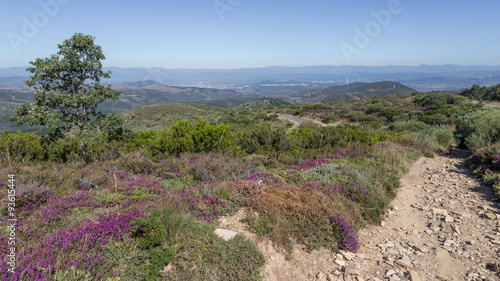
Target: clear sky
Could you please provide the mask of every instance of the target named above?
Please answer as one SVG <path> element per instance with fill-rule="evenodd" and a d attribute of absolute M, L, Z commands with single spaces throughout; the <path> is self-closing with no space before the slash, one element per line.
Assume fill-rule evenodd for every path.
<path fill-rule="evenodd" d="M 101 46 L 107 58 L 104 62 L 104 66 L 183 68 L 237 68 L 281 65 L 286 66 L 331 65 L 418 65 L 423 64 L 500 65 L 500 0 L 473 1 L 469 0 L 354 0 L 350 1 L 330 0 L 160 0 L 107 0 L 24 0 L 20 1 L 3 1 L 0 16 L 0 67 L 27 66 L 34 59 L 47 57 L 57 52 L 57 45 L 77 32 L 95 36 L 97 44 Z"/>

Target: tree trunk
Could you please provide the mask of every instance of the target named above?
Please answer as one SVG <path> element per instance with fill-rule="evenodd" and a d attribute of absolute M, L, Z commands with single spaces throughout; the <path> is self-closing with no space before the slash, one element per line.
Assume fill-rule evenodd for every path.
<path fill-rule="evenodd" d="M 86 162 L 87 159 L 86 154 L 86 150 L 84 140 L 83 138 L 80 138 L 80 144 L 81 160 L 85 162 Z"/>

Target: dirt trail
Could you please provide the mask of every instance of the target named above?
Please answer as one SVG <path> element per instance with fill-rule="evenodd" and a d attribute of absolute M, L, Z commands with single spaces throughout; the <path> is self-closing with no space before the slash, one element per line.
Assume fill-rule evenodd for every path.
<path fill-rule="evenodd" d="M 239 221 L 244 215 L 245 210 L 241 210 L 234 217 L 221 219 L 221 226 L 241 232 L 257 243 L 268 260 L 262 274 L 265 281 L 293 280 L 340 280 L 351 281 L 410 280 L 414 281 L 453 280 L 500 280 L 500 267 L 494 265 L 500 262 L 500 204 L 496 202 L 490 188 L 482 186 L 478 180 L 474 178 L 464 164 L 466 151 L 456 150 L 450 155 L 419 159 L 401 180 L 401 187 L 386 216 L 380 225 L 361 230 L 359 236 L 362 245 L 357 254 L 343 252 L 339 254 L 334 254 L 324 250 L 307 253 L 298 247 L 293 251 L 291 259 L 288 260 L 274 249 L 269 241 L 258 238 Z"/>
<path fill-rule="evenodd" d="M 306 122 L 313 122 L 321 126 L 329 126 L 317 120 L 313 119 L 306 118 L 294 116 L 293 115 L 277 114 L 279 119 L 286 120 L 291 122 L 295 125 L 293 126 L 298 126 L 303 123 Z"/>

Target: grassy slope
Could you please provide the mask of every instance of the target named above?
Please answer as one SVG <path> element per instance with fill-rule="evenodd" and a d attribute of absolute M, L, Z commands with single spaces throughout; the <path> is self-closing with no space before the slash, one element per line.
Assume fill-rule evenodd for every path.
<path fill-rule="evenodd" d="M 358 98 L 363 99 L 370 98 L 374 96 L 379 96 L 384 97 L 393 94 L 410 94 L 416 90 L 396 82 L 386 81 L 370 83 L 359 82 L 341 86 L 328 87 L 324 89 L 307 91 L 294 95 L 304 103 L 321 103 L 338 102 L 350 98 Z"/>
<path fill-rule="evenodd" d="M 127 111 L 121 114 L 126 121 L 126 128 L 136 131 L 148 129 L 149 130 L 156 130 L 171 126 L 172 124 L 181 119 L 186 120 L 191 122 L 195 122 L 201 118 L 210 122 L 215 122 L 224 115 L 228 113 L 227 109 L 207 105 L 187 103 L 173 103 L 169 104 L 154 105 L 141 107 Z"/>
<path fill-rule="evenodd" d="M 60 257 L 65 271 L 51 272 L 62 280 L 77 280 L 71 276 L 95 275 L 84 271 L 88 267 L 81 263 L 87 241 L 76 231 L 67 233 L 78 242 L 63 250 L 49 243 L 47 239 L 70 227 L 74 230 L 85 225 L 85 231 L 96 231 L 90 242 L 102 241 L 107 232 L 103 232 L 96 226 L 108 226 L 104 219 L 111 212 L 120 214 L 122 220 L 134 209 L 148 211 L 152 208 L 188 204 L 192 215 L 209 221 L 242 207 L 251 207 L 260 214 L 246 218 L 250 229 L 260 235 L 269 237 L 287 249 L 294 240 L 304 244 L 311 250 L 319 247 L 356 249 L 354 226 L 345 224 L 339 219 L 345 219 L 359 226 L 377 222 L 384 209 L 395 194 L 399 178 L 415 159 L 421 155 L 421 150 L 416 147 L 417 137 L 427 138 L 440 130 L 427 126 L 414 139 L 413 146 L 399 143 L 405 140 L 387 131 L 364 128 L 368 134 L 365 142 L 357 142 L 355 135 L 341 147 L 323 147 L 316 149 L 302 149 L 294 147 L 286 151 L 260 151 L 256 154 L 242 157 L 220 154 L 183 154 L 179 156 L 149 157 L 139 150 L 131 153 L 120 152 L 108 159 L 89 163 L 21 163 L 14 169 L 19 179 L 21 203 L 16 211 L 38 232 L 25 231 L 18 237 L 27 242 L 21 246 L 31 250 L 35 257 L 22 261 L 22 267 L 48 259 L 39 249 L 54 251 L 51 262 Z M 127 240 L 115 235 L 117 241 L 101 246 L 90 247 L 90 252 L 103 255 L 103 260 L 90 266 L 108 278 L 116 273 L 121 280 L 141 280 L 146 274 L 156 275 L 168 263 L 174 267 L 167 275 L 173 280 L 188 280 L 216 278 L 220 280 L 256 280 L 262 261 L 254 246 L 241 237 L 228 244 L 215 237 L 212 232 L 216 225 L 201 222 L 182 212 L 163 216 L 177 233 L 172 233 L 171 228 L 157 228 L 158 223 L 150 220 L 153 229 L 142 234 L 124 231 L 134 239 Z M 129 119 L 127 126 L 133 130 L 156 129 L 169 124 L 169 120 L 186 119 L 192 121 L 202 118 L 210 122 L 227 114 L 230 110 L 197 104 L 168 104 L 142 107 L 122 114 Z M 392 96 L 385 99 L 355 100 L 320 106 L 285 106 L 281 111 L 293 111 L 321 118 L 333 113 L 349 117 L 351 112 L 360 112 L 381 122 L 382 108 L 400 108 L 403 116 L 422 109 L 412 105 L 412 98 Z M 271 110 L 266 108 L 253 111 L 243 110 L 250 118 L 258 118 L 259 114 Z M 332 189 L 330 185 L 360 186 L 364 189 L 342 190 Z M 0 185 L 6 182 L 11 169 L 0 169 Z M 69 268 L 71 257 L 79 261 L 77 270 Z M 161 233 L 161 243 L 153 243 L 155 233 Z M 377 134 L 386 135 L 385 141 L 378 143 Z M 120 151 L 125 145 L 119 145 L 108 150 Z M 406 130 L 409 123 L 404 120 L 401 129 Z M 320 140 L 319 135 L 315 135 L 308 140 Z M 5 238 L 5 232 L 0 232 L 0 240 Z M 245 130 L 252 132 L 257 131 L 245 126 Z M 124 230 L 130 223 L 122 222 Z M 347 127 L 345 135 L 354 129 Z M 2 247 L 0 255 L 6 254 Z M 68 227 L 66 218 L 72 223 Z M 258 184 L 261 179 L 265 185 Z"/>

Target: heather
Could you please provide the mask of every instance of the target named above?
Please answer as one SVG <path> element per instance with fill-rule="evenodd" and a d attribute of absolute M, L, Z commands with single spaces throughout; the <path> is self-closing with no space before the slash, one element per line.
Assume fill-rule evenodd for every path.
<path fill-rule="evenodd" d="M 30 134 L 5 132 L 0 135 L 0 162 L 5 166 L 0 171 L 0 185 L 4 191 L 10 174 L 15 174 L 18 184 L 16 189 L 17 245 L 18 262 L 15 274 L 8 274 L 4 265 L 1 272 L 4 280 L 260 280 L 260 271 L 265 261 L 254 243 L 241 234 L 227 242 L 213 234 L 221 217 L 232 215 L 236 210 L 245 209 L 248 216 L 243 219 L 249 229 L 265 239 L 270 239 L 279 250 L 289 255 L 296 244 L 304 245 L 308 251 L 324 247 L 334 252 L 340 250 L 357 251 L 360 245 L 357 235 L 359 229 L 381 221 L 389 204 L 396 194 L 400 178 L 419 156 L 445 152 L 454 144 L 452 133 L 447 124 L 437 128 L 411 117 L 415 110 L 430 104 L 427 100 L 418 105 L 410 97 L 393 96 L 361 101 L 351 100 L 319 106 L 291 106 L 257 109 L 253 111 L 237 110 L 212 122 L 200 120 L 169 122 L 169 126 L 153 131 L 114 130 L 88 139 L 87 161 L 79 160 L 79 142 L 70 136 L 56 142 L 48 142 L 45 138 Z M 335 126 L 306 126 L 294 127 L 267 114 L 273 112 L 285 112 L 296 109 L 305 116 L 320 114 L 331 119 L 332 115 L 357 121 Z M 8 232 L 4 218 L 8 213 L 6 191 L 1 195 L 0 259 L 6 260 Z M 498 160 L 493 148 L 476 156 L 478 162 L 496 168 Z M 394 104 L 396 111 L 387 109 Z M 349 114 L 349 110 L 363 113 Z"/>

